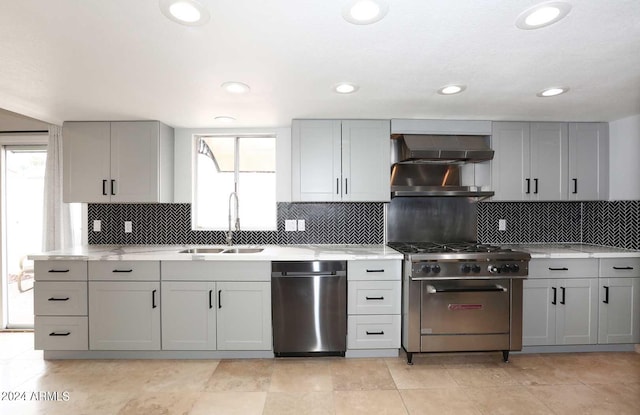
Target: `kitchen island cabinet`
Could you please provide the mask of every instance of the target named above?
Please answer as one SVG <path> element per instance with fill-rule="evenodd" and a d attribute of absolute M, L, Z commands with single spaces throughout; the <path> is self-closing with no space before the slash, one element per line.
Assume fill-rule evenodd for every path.
<path fill-rule="evenodd" d="M 63 199 L 65 203 L 82 202 L 88 203 L 161 202 L 173 202 L 173 158 L 174 134 L 173 129 L 157 121 L 136 121 L 108 122 L 65 122 L 63 128 Z"/>
<path fill-rule="evenodd" d="M 358 202 L 377 201 L 382 202 L 390 200 L 390 141 L 390 121 L 384 120 L 292 120 L 292 200 L 303 202 Z"/>

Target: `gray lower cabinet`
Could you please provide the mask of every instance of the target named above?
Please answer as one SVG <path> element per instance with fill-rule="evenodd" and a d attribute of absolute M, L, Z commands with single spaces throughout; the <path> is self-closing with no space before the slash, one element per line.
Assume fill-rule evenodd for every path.
<path fill-rule="evenodd" d="M 600 260 L 599 299 L 599 328 L 598 343 L 604 344 L 615 343 L 640 343 L 640 258 L 612 258 Z"/>
<path fill-rule="evenodd" d="M 160 350 L 160 281 L 89 281 L 89 350 Z"/>
<path fill-rule="evenodd" d="M 524 282 L 523 299 L 523 346 L 544 345 L 566 345 L 593 344 L 597 343 L 598 323 L 598 278 L 570 278 L 568 279 L 529 279 Z"/>
<path fill-rule="evenodd" d="M 162 281 L 162 350 L 272 350 L 270 282 L 242 282 Z"/>

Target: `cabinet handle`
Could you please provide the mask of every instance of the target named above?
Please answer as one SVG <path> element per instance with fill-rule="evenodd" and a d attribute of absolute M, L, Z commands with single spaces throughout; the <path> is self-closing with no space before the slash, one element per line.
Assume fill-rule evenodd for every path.
<path fill-rule="evenodd" d="M 562 294 L 562 298 L 560 302 L 560 304 L 565 305 L 565 298 L 566 300 L 565 296 L 566 294 L 565 287 L 560 287 L 561 289 Z"/>
<path fill-rule="evenodd" d="M 534 181 L 534 194 L 538 194 L 538 178 L 535 178 Z"/>
<path fill-rule="evenodd" d="M 61 270 L 51 269 L 47 272 L 52 273 L 68 273 L 70 270 L 69 269 Z"/>
<path fill-rule="evenodd" d="M 365 296 L 366 300 L 384 300 L 384 297 L 383 296 L 377 297 L 373 297 Z"/>
<path fill-rule="evenodd" d="M 371 269 L 373 270 L 367 269 L 366 272 L 369 273 L 383 273 L 386 271 L 383 269 Z"/>
<path fill-rule="evenodd" d="M 209 309 L 212 309 L 213 308 L 212 299 L 212 294 L 213 290 L 209 290 Z"/>
<path fill-rule="evenodd" d="M 67 301 L 71 298 L 68 297 L 64 298 L 58 298 L 52 297 L 47 300 L 49 301 Z"/>
<path fill-rule="evenodd" d="M 221 291 L 223 290 L 218 290 L 218 308 L 220 309 L 222 308 L 221 301 Z"/>
<path fill-rule="evenodd" d="M 115 190 L 116 180 L 112 179 L 111 182 L 111 195 L 115 195 L 116 194 Z"/>
<path fill-rule="evenodd" d="M 549 267 L 548 269 L 551 271 L 568 271 L 568 268 L 564 267 L 557 268 Z"/>
<path fill-rule="evenodd" d="M 336 194 L 339 194 L 339 178 L 336 178 Z"/>
<path fill-rule="evenodd" d="M 106 196 L 107 194 L 106 186 L 107 182 L 106 178 L 105 180 L 102 180 L 102 194 Z"/>
<path fill-rule="evenodd" d="M 348 194 L 348 180 L 349 179 L 345 178 L 345 194 Z"/>
<path fill-rule="evenodd" d="M 573 180 L 574 187 L 573 194 L 577 194 L 578 192 L 578 179 L 576 178 L 571 179 Z"/>
<path fill-rule="evenodd" d="M 531 180 L 532 179 L 528 178 L 526 180 L 526 192 L 524 193 L 529 194 L 530 194 L 530 188 Z"/>
<path fill-rule="evenodd" d="M 557 291 L 556 287 L 552 287 L 553 294 L 553 298 L 551 302 L 552 305 L 556 305 L 557 303 Z"/>
<path fill-rule="evenodd" d="M 603 303 L 608 304 L 609 302 L 609 288 L 608 286 L 604 286 L 605 292 L 605 300 L 604 298 Z"/>
<path fill-rule="evenodd" d="M 52 332 L 48 335 L 51 336 L 68 336 L 72 333 L 68 332 L 61 333 L 53 332 Z"/>
<path fill-rule="evenodd" d="M 614 266 L 613 269 L 616 270 L 633 270 L 634 268 L 629 266 L 625 267 L 618 267 Z"/>
<path fill-rule="evenodd" d="M 152 292 L 152 308 L 157 308 L 156 299 L 156 294 L 157 290 L 154 289 Z"/>
<path fill-rule="evenodd" d="M 117 269 L 112 270 L 113 273 L 130 273 L 134 270 L 130 269 L 124 270 Z"/>
<path fill-rule="evenodd" d="M 374 332 L 366 331 L 366 335 L 384 335 L 384 331 L 380 331 Z"/>

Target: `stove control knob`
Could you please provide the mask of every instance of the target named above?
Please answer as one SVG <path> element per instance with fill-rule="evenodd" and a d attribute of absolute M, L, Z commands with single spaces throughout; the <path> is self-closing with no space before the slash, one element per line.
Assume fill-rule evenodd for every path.
<path fill-rule="evenodd" d="M 493 274 L 501 272 L 499 271 L 501 270 L 497 267 L 493 265 L 489 265 L 488 268 L 488 272 Z"/>
<path fill-rule="evenodd" d="M 512 264 L 511 267 L 511 271 L 513 272 L 517 272 L 521 269 L 520 268 L 518 264 Z"/>
<path fill-rule="evenodd" d="M 439 265 L 438 266 L 437 264 L 432 267 L 432 271 L 435 273 L 440 273 L 441 269 Z"/>
<path fill-rule="evenodd" d="M 481 271 L 481 267 L 479 265 L 475 264 L 474 264 L 471 269 L 474 273 L 479 273 Z"/>
<path fill-rule="evenodd" d="M 431 271 L 431 267 L 428 265 L 423 265 L 420 270 L 423 273 L 429 273 Z"/>
<path fill-rule="evenodd" d="M 467 264 L 464 264 L 461 268 L 461 272 L 464 273 L 470 273 L 471 271 L 471 266 Z"/>
<path fill-rule="evenodd" d="M 500 267 L 500 272 L 506 273 L 511 272 L 511 265 L 507 264 L 505 264 Z"/>

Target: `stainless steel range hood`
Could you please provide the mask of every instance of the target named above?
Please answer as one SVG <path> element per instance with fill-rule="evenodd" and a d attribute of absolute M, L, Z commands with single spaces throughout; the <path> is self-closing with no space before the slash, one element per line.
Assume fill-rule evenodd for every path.
<path fill-rule="evenodd" d="M 465 135 L 431 135 L 401 134 L 392 136 L 392 152 L 391 191 L 392 197 L 418 197 L 422 196 L 469 197 L 485 198 L 493 196 L 494 192 L 472 185 L 464 185 L 465 171 L 474 170 L 473 163 L 479 163 L 492 160 L 494 152 L 489 145 L 489 136 Z"/>

